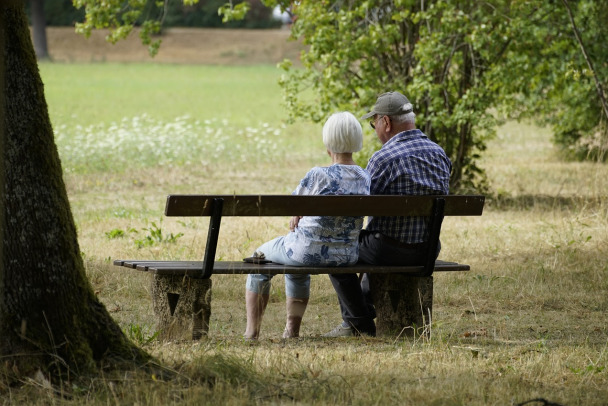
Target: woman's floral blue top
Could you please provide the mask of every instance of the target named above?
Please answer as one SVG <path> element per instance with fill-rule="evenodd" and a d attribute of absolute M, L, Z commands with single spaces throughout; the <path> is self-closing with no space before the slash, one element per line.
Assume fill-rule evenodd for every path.
<path fill-rule="evenodd" d="M 323 266 L 342 266 L 351 265 L 357 262 L 359 252 L 358 237 L 363 224 L 363 217 L 352 217 L 304 216 L 300 221 L 296 229 L 285 237 L 284 244 L 287 255 L 293 259 L 306 265 Z M 368 195 L 370 191 L 370 175 L 366 170 L 356 165 L 349 165 L 335 164 L 328 167 L 314 167 L 306 175 L 292 194 L 297 195 Z"/>

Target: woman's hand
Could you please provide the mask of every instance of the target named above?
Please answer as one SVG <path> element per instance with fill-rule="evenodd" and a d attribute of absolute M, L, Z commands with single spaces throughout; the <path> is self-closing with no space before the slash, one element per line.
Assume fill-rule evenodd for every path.
<path fill-rule="evenodd" d="M 299 220 L 303 217 L 301 216 L 293 216 L 290 220 L 289 225 L 290 231 L 294 231 L 297 226 L 298 226 L 299 222 Z"/>

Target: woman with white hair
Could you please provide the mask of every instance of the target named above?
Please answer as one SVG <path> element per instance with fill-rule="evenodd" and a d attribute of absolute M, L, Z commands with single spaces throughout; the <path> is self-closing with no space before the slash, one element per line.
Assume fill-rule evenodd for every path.
<path fill-rule="evenodd" d="M 294 216 L 290 221 L 288 234 L 276 238 L 261 245 L 253 256 L 289 266 L 348 266 L 357 263 L 359 253 L 358 236 L 363 224 L 363 217 Z M 355 116 L 348 112 L 339 112 L 329 117 L 323 128 L 323 140 L 332 164 L 327 167 L 314 167 L 304 177 L 293 193 L 295 195 L 368 195 L 370 190 L 370 177 L 367 171 L 359 166 L 353 161 L 352 154 L 362 148 L 363 136 L 361 126 Z M 286 296 L 286 326 L 283 334 L 284 338 L 298 337 L 301 323 L 309 299 L 310 287 L 310 275 L 285 274 Z M 272 275 L 252 274 L 247 277 L 246 291 L 247 325 L 244 337 L 248 339 L 258 339 L 263 314 L 269 299 Z"/>

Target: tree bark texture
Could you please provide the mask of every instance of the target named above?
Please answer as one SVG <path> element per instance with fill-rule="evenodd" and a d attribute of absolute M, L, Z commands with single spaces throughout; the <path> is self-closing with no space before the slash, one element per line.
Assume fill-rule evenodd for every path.
<path fill-rule="evenodd" d="M 36 57 L 37 55 L 38 60 L 42 60 L 49 59 L 48 46 L 46 32 L 46 22 L 44 10 L 44 0 L 30 0 L 30 5 L 34 46 Z"/>
<path fill-rule="evenodd" d="M 211 311 L 211 289 L 212 283 L 211 279 L 195 279 L 184 276 L 154 275 L 151 292 L 154 312 L 158 321 L 157 331 L 159 332 L 159 339 L 163 341 L 176 340 L 197 340 L 208 334 Z"/>
<path fill-rule="evenodd" d="M 106 361 L 147 360 L 148 356 L 128 341 L 119 327 L 111 318 L 105 307 L 96 297 L 86 277 L 77 239 L 77 235 L 64 184 L 59 156 L 54 140 L 43 89 L 24 9 L 24 1 L 4 0 L 0 4 L 0 16 L 2 71 L 0 86 L 2 99 L 1 165 L 3 165 L 0 199 L 2 242 L 0 265 L 0 357 L 4 367 L 20 374 L 28 374 L 39 368 L 50 373 L 82 373 L 90 371 Z"/>
<path fill-rule="evenodd" d="M 372 298 L 377 314 L 376 320 L 377 336 L 411 336 L 429 335 L 432 312 L 433 277 L 414 277 L 396 274 L 370 274 L 370 289 L 372 293 Z"/>

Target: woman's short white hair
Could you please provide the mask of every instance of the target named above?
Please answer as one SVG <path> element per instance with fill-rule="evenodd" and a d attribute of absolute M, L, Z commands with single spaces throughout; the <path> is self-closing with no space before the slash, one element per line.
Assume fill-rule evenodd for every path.
<path fill-rule="evenodd" d="M 336 153 L 349 153 L 356 152 L 362 149 L 363 137 L 362 127 L 356 117 L 352 114 L 348 112 L 339 112 L 331 115 L 325 123 L 322 132 L 324 144 L 329 151 Z"/>

